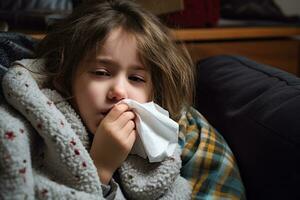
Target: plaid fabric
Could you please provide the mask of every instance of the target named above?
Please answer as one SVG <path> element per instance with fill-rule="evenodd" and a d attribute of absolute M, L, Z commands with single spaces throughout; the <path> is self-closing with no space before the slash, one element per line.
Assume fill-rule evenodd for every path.
<path fill-rule="evenodd" d="M 181 118 L 178 122 L 180 126 L 179 143 L 182 148 L 182 164 L 181 175 L 189 180 L 193 188 L 192 199 L 203 199 L 207 200 L 214 199 L 246 199 L 244 187 L 240 177 L 238 168 L 235 162 L 235 159 L 232 153 L 224 139 L 206 120 L 197 110 L 190 108 Z"/>

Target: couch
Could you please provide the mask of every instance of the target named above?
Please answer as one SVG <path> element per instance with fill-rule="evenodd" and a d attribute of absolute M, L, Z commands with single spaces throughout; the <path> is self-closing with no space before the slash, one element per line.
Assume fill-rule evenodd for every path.
<path fill-rule="evenodd" d="M 208 58 L 197 63 L 197 88 L 195 106 L 223 136 L 231 148 L 236 158 L 245 187 L 248 199 L 300 199 L 300 82 L 300 78 L 278 69 L 261 64 L 240 56 L 227 56 L 226 55 Z"/>

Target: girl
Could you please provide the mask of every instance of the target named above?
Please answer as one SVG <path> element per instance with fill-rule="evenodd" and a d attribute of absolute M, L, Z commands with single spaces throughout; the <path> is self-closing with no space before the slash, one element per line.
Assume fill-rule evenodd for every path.
<path fill-rule="evenodd" d="M 75 11 L 40 42 L 37 52 L 38 59 L 17 61 L 5 75 L 2 83 L 5 97 L 8 103 L 1 106 L 0 133 L 1 176 L 0 197 L 17 199 L 22 198 L 97 199 L 105 198 L 110 199 L 195 199 L 218 198 L 244 199 L 244 190 L 233 155 L 224 140 L 192 106 L 194 82 L 192 63 L 187 52 L 177 47 L 172 38 L 168 29 L 160 23 L 157 18 L 131 1 L 119 0 L 112 0 L 101 3 L 95 1 L 84 4 Z M 129 154 L 137 137 L 135 126 L 135 113 L 125 104 L 117 104 L 124 99 L 132 99 L 141 103 L 153 101 L 168 110 L 172 119 L 177 120 L 180 125 L 179 144 L 181 148 L 176 150 L 174 155 L 159 163 L 150 163 L 146 160 Z"/>

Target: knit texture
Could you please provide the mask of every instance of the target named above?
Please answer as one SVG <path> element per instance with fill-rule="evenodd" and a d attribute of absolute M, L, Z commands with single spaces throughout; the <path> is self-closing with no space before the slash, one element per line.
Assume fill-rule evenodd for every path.
<path fill-rule="evenodd" d="M 160 163 L 153 163 L 150 168 L 149 163 L 140 157 L 132 155 L 128 157 L 128 158 L 120 168 L 119 171 L 122 185 L 124 189 L 126 195 L 131 199 L 143 199 L 147 200 L 154 199 L 166 199 L 170 200 L 175 199 L 190 199 L 191 193 L 191 188 L 189 184 L 187 184 L 186 180 L 179 176 L 181 165 L 181 161 L 180 157 L 181 151 L 180 147 L 178 146 L 175 152 L 174 156 L 166 159 Z M 176 191 L 180 189 L 180 192 Z"/>

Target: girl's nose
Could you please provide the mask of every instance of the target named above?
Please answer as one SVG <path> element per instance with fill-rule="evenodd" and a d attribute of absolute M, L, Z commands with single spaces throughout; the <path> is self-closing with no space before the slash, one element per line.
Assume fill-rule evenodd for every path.
<path fill-rule="evenodd" d="M 110 89 L 108 93 L 108 99 L 115 101 L 119 101 L 128 97 L 127 96 L 126 84 L 125 82 L 121 80 L 118 80 L 114 82 Z"/>

